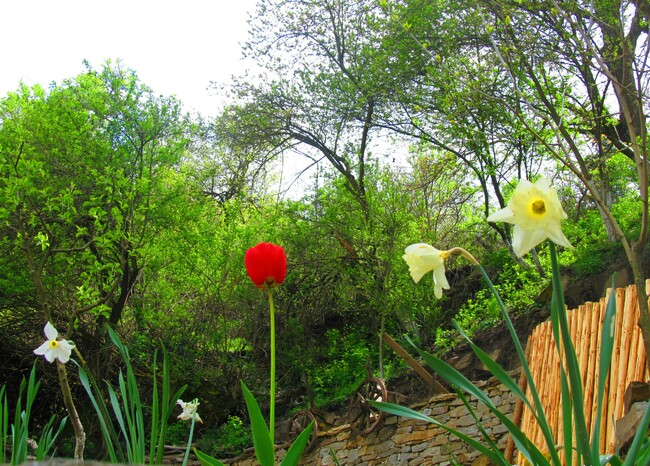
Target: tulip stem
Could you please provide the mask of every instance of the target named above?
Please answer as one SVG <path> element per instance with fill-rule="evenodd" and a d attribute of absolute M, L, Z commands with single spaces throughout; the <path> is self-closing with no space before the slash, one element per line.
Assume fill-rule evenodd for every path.
<path fill-rule="evenodd" d="M 271 366 L 270 383 L 270 402 L 269 425 L 269 431 L 271 442 L 274 443 L 274 430 L 275 408 L 276 375 L 275 354 L 275 320 L 273 298 L 272 288 L 268 288 L 268 294 L 270 313 L 270 362 Z"/>

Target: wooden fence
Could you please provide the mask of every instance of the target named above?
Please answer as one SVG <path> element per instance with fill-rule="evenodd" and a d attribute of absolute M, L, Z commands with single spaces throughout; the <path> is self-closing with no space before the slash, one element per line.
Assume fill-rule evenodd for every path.
<path fill-rule="evenodd" d="M 593 432 L 596 414 L 600 408 L 602 414 L 600 444 L 600 453 L 613 453 L 616 445 L 615 422 L 624 415 L 624 392 L 631 381 L 648 381 L 648 375 L 645 364 L 645 349 L 637 323 L 639 315 L 636 287 L 632 285 L 625 288 L 617 289 L 615 293 L 617 309 L 614 347 L 610 372 L 602 406 L 597 405 L 597 386 L 599 375 L 599 361 L 601 337 L 605 308 L 612 289 L 607 291 L 607 296 L 596 303 L 587 302 L 576 309 L 568 312 L 569 327 L 582 374 L 585 414 L 589 433 Z M 526 349 L 527 359 L 547 417 L 555 436 L 555 445 L 564 445 L 562 426 L 563 422 L 560 395 L 560 363 L 550 321 L 540 324 L 530 335 Z M 524 406 L 519 427 L 543 451 L 547 450 L 541 431 L 528 408 Z M 524 458 L 519 454 L 517 464 L 522 464 Z M 646 289 L 650 289 L 650 279 L 646 283 Z M 528 386 L 527 393 L 530 400 L 530 390 Z"/>

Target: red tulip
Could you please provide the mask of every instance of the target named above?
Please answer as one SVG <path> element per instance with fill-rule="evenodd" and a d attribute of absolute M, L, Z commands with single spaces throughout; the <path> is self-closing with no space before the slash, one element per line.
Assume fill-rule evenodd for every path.
<path fill-rule="evenodd" d="M 268 288 L 277 286 L 283 283 L 286 275 L 286 256 L 282 247 L 268 242 L 263 242 L 247 250 L 245 256 L 245 263 L 248 275 L 258 288 Z"/>

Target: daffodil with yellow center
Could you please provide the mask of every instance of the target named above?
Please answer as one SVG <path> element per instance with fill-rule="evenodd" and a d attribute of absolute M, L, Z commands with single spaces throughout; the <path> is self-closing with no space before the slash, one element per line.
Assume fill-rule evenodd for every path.
<path fill-rule="evenodd" d="M 424 243 L 419 243 L 408 246 L 405 250 L 403 258 L 409 267 L 412 278 L 417 284 L 426 273 L 433 271 L 434 285 L 434 294 L 439 300 L 442 296 L 442 290 L 451 288 L 450 287 L 445 275 L 444 261 L 446 257 L 446 251 L 440 251 L 432 246 Z"/>
<path fill-rule="evenodd" d="M 48 362 L 52 362 L 56 359 L 63 364 L 67 363 L 70 358 L 72 350 L 74 349 L 74 344 L 64 339 L 58 340 L 58 331 L 54 328 L 50 322 L 47 322 L 44 328 L 44 332 L 47 340 L 34 350 L 34 353 L 38 355 L 43 355 Z"/>
<path fill-rule="evenodd" d="M 513 240 L 512 244 L 515 252 L 520 258 L 543 241 L 548 238 L 558 245 L 572 247 L 561 228 L 561 221 L 567 217 L 561 205 L 556 191 L 552 188 L 548 179 L 542 178 L 535 183 L 525 180 L 520 181 L 510 200 L 505 208 L 487 217 L 487 222 L 504 222 L 514 224 Z"/>

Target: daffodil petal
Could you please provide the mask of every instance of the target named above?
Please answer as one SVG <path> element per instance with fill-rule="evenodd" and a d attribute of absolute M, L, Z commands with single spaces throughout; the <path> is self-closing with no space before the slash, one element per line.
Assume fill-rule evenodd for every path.
<path fill-rule="evenodd" d="M 50 347 L 49 345 L 49 341 L 47 341 L 45 342 L 33 351 L 35 355 L 45 355 L 47 351 Z"/>
<path fill-rule="evenodd" d="M 563 233 L 558 223 L 553 225 L 549 225 L 549 227 L 547 230 L 548 236 L 555 244 L 566 247 L 573 248 L 569 241 Z"/>
<path fill-rule="evenodd" d="M 512 241 L 512 246 L 516 254 L 521 257 L 548 238 L 560 246 L 572 247 L 562 231 L 560 222 L 568 217 L 562 208 L 557 192 L 551 186 L 550 180 L 542 178 L 533 184 L 527 180 L 520 181 L 506 207 L 488 217 L 489 222 L 499 221 L 515 224 Z"/>
<path fill-rule="evenodd" d="M 487 221 L 493 223 L 497 222 L 501 222 L 512 223 L 514 218 L 514 215 L 510 207 L 506 207 L 490 215 L 487 219 Z"/>
<path fill-rule="evenodd" d="M 68 362 L 70 358 L 70 353 L 62 351 L 57 351 L 56 357 L 59 361 L 60 362 L 64 364 Z"/>
<path fill-rule="evenodd" d="M 450 287 L 445 274 L 444 265 L 435 269 L 434 270 L 434 293 L 439 300 L 442 296 L 442 289 L 449 289 Z"/>
<path fill-rule="evenodd" d="M 518 225 L 515 225 L 513 235 L 512 246 L 517 256 L 522 257 L 532 249 L 538 245 L 547 238 L 546 231 L 534 229 L 532 230 L 525 230 Z"/>
<path fill-rule="evenodd" d="M 58 332 L 48 320 L 44 328 L 44 333 L 47 339 L 50 340 L 56 340 L 58 336 Z"/>
<path fill-rule="evenodd" d="M 407 247 L 403 256 L 403 260 L 407 263 L 412 277 L 415 283 L 418 283 L 425 274 L 432 271 L 443 263 L 439 250 L 425 243 L 417 243 Z"/>

